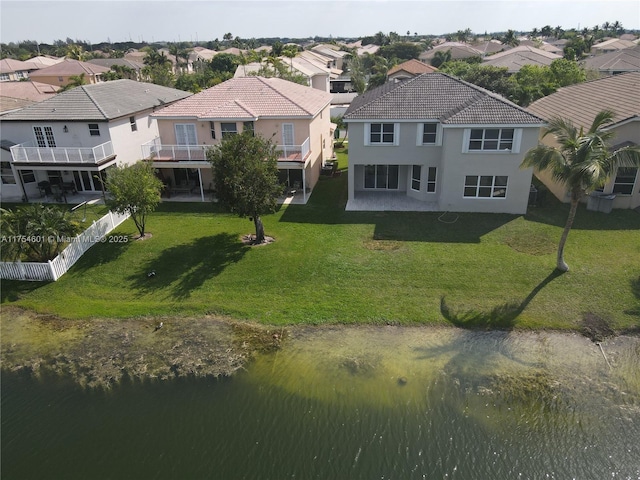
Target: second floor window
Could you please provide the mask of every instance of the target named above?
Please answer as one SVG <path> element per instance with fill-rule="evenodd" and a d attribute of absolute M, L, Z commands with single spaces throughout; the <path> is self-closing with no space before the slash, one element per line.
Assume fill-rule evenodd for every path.
<path fill-rule="evenodd" d="M 210 121 L 210 125 L 211 139 L 216 139 L 215 124 L 213 121 Z"/>
<path fill-rule="evenodd" d="M 468 148 L 469 151 L 497 151 L 512 150 L 514 141 L 514 129 L 512 128 L 505 129 L 495 128 L 488 129 L 471 129 L 470 134 Z"/>
<path fill-rule="evenodd" d="M 438 123 L 423 123 L 422 145 L 435 145 L 437 141 L 437 133 Z"/>
<path fill-rule="evenodd" d="M 369 144 L 374 145 L 392 145 L 396 144 L 396 139 L 395 124 L 391 123 L 370 123 Z"/>
<path fill-rule="evenodd" d="M 4 162 L 0 162 L 0 180 L 2 184 L 16 184 L 16 180 L 12 170 L 10 162 L 6 161 L 2 161 Z"/>
<path fill-rule="evenodd" d="M 130 116 L 129 119 L 131 130 L 133 132 L 137 131 L 137 126 L 135 118 L 135 116 Z"/>
<path fill-rule="evenodd" d="M 100 136 L 99 124 L 88 124 L 90 136 Z"/>
<path fill-rule="evenodd" d="M 632 167 L 625 168 L 619 168 L 615 179 L 612 193 L 627 195 L 633 194 L 634 186 L 638 170 L 638 168 Z"/>
<path fill-rule="evenodd" d="M 237 134 L 238 132 L 236 123 L 221 123 L 221 127 L 222 137 L 229 135 Z"/>

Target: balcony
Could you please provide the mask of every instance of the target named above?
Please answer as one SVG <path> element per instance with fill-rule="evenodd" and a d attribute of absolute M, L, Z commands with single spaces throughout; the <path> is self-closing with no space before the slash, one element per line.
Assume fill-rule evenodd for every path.
<path fill-rule="evenodd" d="M 206 149 L 211 147 L 204 145 L 173 145 L 161 144 L 159 137 L 142 145 L 142 158 L 146 160 L 151 160 L 159 162 L 168 161 L 206 161 Z"/>
<path fill-rule="evenodd" d="M 207 161 L 206 150 L 212 146 L 208 145 L 170 145 L 160 143 L 160 137 L 141 145 L 142 158 L 146 160 L 153 160 L 154 162 L 173 161 Z M 285 161 L 304 162 L 309 153 L 309 139 L 308 137 L 302 145 L 280 145 L 276 146 L 276 151 L 278 155 L 277 161 Z"/>
<path fill-rule="evenodd" d="M 115 156 L 113 145 L 110 141 L 94 147 L 78 148 L 80 147 L 48 147 L 44 148 L 35 146 L 35 142 L 32 141 L 10 147 L 12 158 L 14 163 L 46 164 L 80 164 L 99 165 L 104 161 Z"/>
<path fill-rule="evenodd" d="M 309 139 L 308 137 L 302 145 L 279 145 L 275 148 L 278 154 L 278 161 L 285 161 L 304 162 L 310 151 L 309 146 Z"/>

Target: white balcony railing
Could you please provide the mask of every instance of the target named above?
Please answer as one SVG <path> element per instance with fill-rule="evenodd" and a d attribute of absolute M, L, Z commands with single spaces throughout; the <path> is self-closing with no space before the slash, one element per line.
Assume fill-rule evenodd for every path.
<path fill-rule="evenodd" d="M 279 145 L 275 148 L 279 155 L 278 160 L 283 161 L 302 161 L 306 158 L 309 153 L 309 138 L 307 138 L 302 145 Z"/>
<path fill-rule="evenodd" d="M 114 156 L 114 151 L 112 143 L 110 141 L 97 146 L 81 148 L 82 147 L 39 147 L 33 146 L 35 142 L 29 142 L 12 146 L 11 151 L 13 162 L 20 163 L 41 163 L 70 164 L 97 164 L 110 157 Z"/>
<path fill-rule="evenodd" d="M 159 137 L 141 145 L 143 159 L 157 161 L 207 161 L 206 150 L 212 147 L 207 145 L 174 145 L 162 144 Z M 309 144 L 310 144 L 308 137 L 302 145 L 280 145 L 276 146 L 279 161 L 304 161 L 310 151 Z"/>
<path fill-rule="evenodd" d="M 206 161 L 206 150 L 210 146 L 190 145 L 169 145 L 160 143 L 160 138 L 155 139 L 142 145 L 142 158 L 147 160 L 160 161 Z"/>

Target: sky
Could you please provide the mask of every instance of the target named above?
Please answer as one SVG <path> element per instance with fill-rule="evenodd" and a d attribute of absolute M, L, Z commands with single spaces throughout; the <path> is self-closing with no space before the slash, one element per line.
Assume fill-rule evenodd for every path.
<path fill-rule="evenodd" d="M 640 0 L 465 0 L 299 0 L 295 1 L 249 0 L 219 1 L 213 0 L 179 0 L 169 1 L 145 0 L 131 1 L 109 0 L 74 0 L 68 1 L 0 0 L 0 41 L 4 43 L 32 40 L 49 44 L 58 39 L 84 40 L 91 43 L 132 41 L 136 42 L 221 40 L 225 32 L 243 38 L 278 37 L 301 38 L 315 37 L 356 37 L 394 31 L 405 36 L 406 32 L 436 35 L 469 29 L 476 34 L 500 32 L 510 29 L 527 32 L 546 25 L 580 29 L 618 20 L 626 29 L 640 29 Z"/>

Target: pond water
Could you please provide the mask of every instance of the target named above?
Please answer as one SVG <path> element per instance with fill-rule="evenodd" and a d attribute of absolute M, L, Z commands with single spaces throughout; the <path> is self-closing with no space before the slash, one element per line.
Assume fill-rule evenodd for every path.
<path fill-rule="evenodd" d="M 83 389 L 69 379 L 48 377 L 30 378 L 11 373 L 2 373 L 2 479 L 69 479 L 417 479 L 640 479 L 640 337 L 617 337 L 599 346 L 580 336 L 552 333 L 475 332 L 453 329 L 380 327 L 296 329 L 279 352 L 258 357 L 245 371 L 225 380 L 187 379 L 139 383 L 125 381 L 110 390 Z"/>

